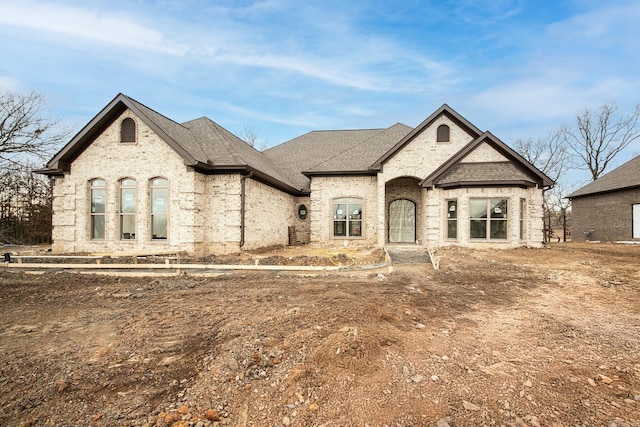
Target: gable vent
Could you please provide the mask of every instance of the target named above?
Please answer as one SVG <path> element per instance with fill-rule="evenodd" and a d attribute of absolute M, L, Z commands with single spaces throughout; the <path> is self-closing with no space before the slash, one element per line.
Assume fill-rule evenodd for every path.
<path fill-rule="evenodd" d="M 130 118 L 125 118 L 121 124 L 121 142 L 125 143 L 129 143 L 136 142 L 136 130 L 135 121 Z"/>

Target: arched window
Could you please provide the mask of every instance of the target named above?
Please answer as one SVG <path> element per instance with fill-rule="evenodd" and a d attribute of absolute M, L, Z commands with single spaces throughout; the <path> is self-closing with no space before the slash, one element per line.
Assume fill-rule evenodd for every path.
<path fill-rule="evenodd" d="M 120 219 L 120 238 L 126 240 L 135 239 L 136 233 L 136 182 L 134 179 L 127 178 L 120 180 L 120 209 L 119 213 Z"/>
<path fill-rule="evenodd" d="M 125 118 L 121 124 L 121 143 L 131 143 L 136 142 L 136 126 L 135 121 L 131 118 Z"/>
<path fill-rule="evenodd" d="M 164 178 L 155 178 L 151 180 L 151 235 L 153 240 L 167 240 L 168 210 L 168 181 Z"/>
<path fill-rule="evenodd" d="M 449 142 L 450 140 L 450 130 L 449 126 L 442 124 L 444 125 L 440 125 L 437 129 L 437 142 Z"/>
<path fill-rule="evenodd" d="M 94 240 L 103 240 L 105 237 L 105 196 L 106 184 L 104 180 L 100 179 L 95 179 L 90 182 L 90 238 Z"/>
<path fill-rule="evenodd" d="M 363 204 L 361 199 L 353 198 L 342 198 L 333 200 L 333 233 L 334 237 L 362 237 L 362 224 L 363 212 L 362 210 Z"/>

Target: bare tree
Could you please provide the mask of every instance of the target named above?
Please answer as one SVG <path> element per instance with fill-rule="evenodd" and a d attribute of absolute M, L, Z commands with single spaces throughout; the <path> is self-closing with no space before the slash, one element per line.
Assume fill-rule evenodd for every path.
<path fill-rule="evenodd" d="M 546 175 L 554 181 L 558 181 L 562 175 L 570 165 L 570 158 L 564 136 L 563 130 L 558 130 L 550 133 L 546 138 L 540 138 L 536 141 L 531 139 L 525 140 L 520 139 L 515 142 L 514 147 L 517 152 L 524 157 L 527 161 L 535 166 Z"/>
<path fill-rule="evenodd" d="M 518 139 L 514 145 L 515 150 L 527 160 L 555 182 L 557 183 L 561 177 L 566 171 L 570 165 L 571 161 L 566 141 L 562 129 L 548 134 L 547 138 L 541 138 L 536 141 L 530 139 L 526 140 Z M 544 241 L 548 242 L 551 240 L 553 232 L 552 221 L 556 214 L 555 202 L 558 198 L 557 194 L 558 190 L 552 191 L 544 190 L 543 207 Z"/>
<path fill-rule="evenodd" d="M 551 190 L 545 193 L 545 203 L 548 207 L 549 222 L 548 225 L 551 230 L 556 227 L 551 226 L 554 223 L 562 227 L 562 241 L 566 242 L 568 234 L 568 225 L 571 218 L 571 200 L 566 198 L 565 195 L 571 192 L 571 188 L 566 187 L 561 183 L 557 183 Z M 560 236 L 558 236 L 558 241 L 560 241 Z M 555 236 L 549 235 L 550 238 Z"/>
<path fill-rule="evenodd" d="M 245 124 L 243 133 L 241 139 L 251 146 L 257 150 L 262 151 L 265 147 L 263 142 L 259 144 L 260 138 L 259 132 L 255 131 L 256 130 L 251 127 Z"/>
<path fill-rule="evenodd" d="M 50 156 L 70 136 L 70 130 L 57 130 L 57 122 L 44 117 L 43 112 L 45 104 L 43 97 L 33 92 L 27 95 L 9 92 L 0 93 L 0 242 L 27 243 L 38 243 L 49 242 L 51 238 L 51 209 L 52 203 L 50 183 L 47 178 L 33 173 L 33 163 L 36 159 L 40 161 Z"/>
<path fill-rule="evenodd" d="M 42 96 L 33 92 L 27 95 L 10 92 L 0 93 L 0 167 L 9 164 L 14 164 L 26 161 L 26 157 L 35 156 L 40 159 L 44 159 L 52 154 L 70 134 L 69 130 L 53 132 L 53 128 L 57 125 L 57 121 L 52 121 L 42 116 L 45 103 Z"/>
<path fill-rule="evenodd" d="M 640 105 L 637 105 L 632 113 L 626 116 L 618 113 L 618 105 L 614 102 L 603 105 L 596 111 L 586 109 L 576 118 L 577 131 L 566 127 L 563 131 L 567 143 L 583 165 L 577 167 L 588 170 L 591 174 L 591 179 L 595 180 L 604 173 L 613 159 L 632 142 L 640 137 L 640 128 L 638 128 L 638 120 L 640 116 Z"/>
<path fill-rule="evenodd" d="M 12 164 L 0 171 L 0 242 L 7 242 L 21 244 L 48 243 L 51 239 L 51 216 L 52 200 L 49 180 L 43 176 L 32 173 L 32 165 L 24 165 Z"/>

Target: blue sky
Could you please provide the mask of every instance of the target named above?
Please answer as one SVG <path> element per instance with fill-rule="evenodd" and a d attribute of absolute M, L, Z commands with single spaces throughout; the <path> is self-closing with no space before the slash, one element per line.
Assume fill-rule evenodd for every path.
<path fill-rule="evenodd" d="M 561 125 L 574 125 L 576 115 L 586 107 L 593 108 L 614 100 L 628 114 L 640 100 L 640 3 L 636 0 L 480 0 L 440 1 L 386 0 L 316 1 L 266 0 L 262 1 L 150 0 L 0 0 L 0 40 L 3 44 L 0 65 L 0 90 L 40 92 L 47 98 L 50 115 L 78 131 L 120 91 L 179 122 L 207 116 L 241 137 L 247 127 L 259 134 L 259 145 L 271 146 L 316 129 L 382 128 L 400 122 L 414 127 L 445 102 L 481 129 L 490 131 L 511 146 L 518 138 L 542 138 Z M 640 140 L 620 155 L 614 167 L 640 153 Z"/>

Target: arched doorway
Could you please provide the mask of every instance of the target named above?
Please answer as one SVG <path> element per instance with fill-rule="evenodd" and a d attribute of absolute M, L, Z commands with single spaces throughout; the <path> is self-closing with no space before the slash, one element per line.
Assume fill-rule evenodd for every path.
<path fill-rule="evenodd" d="M 393 201 L 389 204 L 388 221 L 389 226 L 388 237 L 390 243 L 412 243 L 416 241 L 416 203 L 407 199 L 398 199 Z"/>

